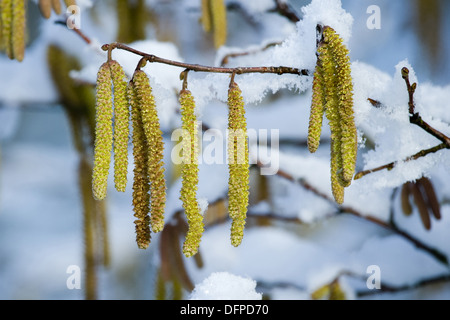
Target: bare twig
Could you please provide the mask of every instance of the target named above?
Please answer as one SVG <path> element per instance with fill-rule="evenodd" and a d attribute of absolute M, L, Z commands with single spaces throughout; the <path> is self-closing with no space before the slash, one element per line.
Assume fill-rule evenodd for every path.
<path fill-rule="evenodd" d="M 428 149 L 422 150 L 415 154 L 406 158 L 406 159 L 400 162 L 398 161 L 389 163 L 372 169 L 366 170 L 359 172 L 355 175 L 354 180 L 356 180 L 360 179 L 364 176 L 369 174 L 372 173 L 387 169 L 387 170 L 391 170 L 400 163 L 402 162 L 406 162 L 414 160 L 416 160 L 429 154 L 435 153 L 443 149 L 449 148 L 443 143 L 440 144 L 434 147 Z"/>
<path fill-rule="evenodd" d="M 92 42 L 90 38 L 79 29 L 75 28 L 69 28 L 71 29 L 79 36 L 88 44 L 90 44 Z M 58 20 L 54 22 L 56 23 L 55 24 L 63 25 L 63 26 L 67 27 L 67 21 Z"/>
<path fill-rule="evenodd" d="M 409 77 L 409 70 L 405 67 L 401 69 L 402 78 L 404 79 L 408 93 L 408 103 L 410 118 L 409 120 L 411 124 L 417 125 L 425 131 L 441 141 L 442 143 L 434 147 L 420 151 L 402 161 L 404 162 L 416 160 L 429 154 L 438 152 L 443 149 L 450 149 L 450 138 L 424 121 L 418 112 L 415 111 L 414 95 L 417 85 L 416 83 L 411 84 Z M 386 169 L 391 170 L 400 162 L 396 161 L 371 169 L 359 172 L 355 175 L 354 180 L 357 180 L 368 174 Z M 379 101 L 369 98 L 368 100 L 373 106 L 378 108 L 382 105 Z"/>
<path fill-rule="evenodd" d="M 197 64 L 190 64 L 163 58 L 137 50 L 121 43 L 112 43 L 110 44 L 103 44 L 102 49 L 106 51 L 116 49 L 120 49 L 125 50 L 145 58 L 145 60 L 151 63 L 160 63 L 177 67 L 180 67 L 191 71 L 200 72 L 222 73 L 235 74 L 259 73 L 284 74 L 293 74 L 303 76 L 311 75 L 309 70 L 282 66 L 274 67 L 275 66 L 263 67 L 244 67 L 230 68 L 206 66 Z"/>
<path fill-rule="evenodd" d="M 414 124 L 418 126 L 441 141 L 446 145 L 446 148 L 450 148 L 450 138 L 441 132 L 431 126 L 423 120 L 419 114 L 415 112 L 414 94 L 416 89 L 417 85 L 416 83 L 411 84 L 409 78 L 409 71 L 405 66 L 402 71 L 402 77 L 405 81 L 407 87 L 409 98 L 408 104 L 409 108 L 410 118 L 410 123 Z"/>
<path fill-rule="evenodd" d="M 227 64 L 230 58 L 232 58 L 249 55 L 258 53 L 266 50 L 277 45 L 281 44 L 281 42 L 271 42 L 273 43 L 269 43 L 263 47 L 258 49 L 240 52 L 230 53 L 224 56 L 221 61 L 221 66 L 223 66 Z"/>
<path fill-rule="evenodd" d="M 418 282 L 414 284 L 409 285 L 397 286 L 399 287 L 389 285 L 382 283 L 380 289 L 376 290 L 364 291 L 357 292 L 357 297 L 364 297 L 377 294 L 384 293 L 395 293 L 413 290 L 423 288 L 423 287 L 435 284 L 446 283 L 450 282 L 450 275 L 439 275 L 441 276 L 432 277 Z"/>

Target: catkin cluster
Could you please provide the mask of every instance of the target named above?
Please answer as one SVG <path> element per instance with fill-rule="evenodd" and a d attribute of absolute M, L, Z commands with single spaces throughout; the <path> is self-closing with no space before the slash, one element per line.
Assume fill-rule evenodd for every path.
<path fill-rule="evenodd" d="M 199 150 L 198 133 L 198 126 L 195 111 L 195 101 L 190 91 L 183 89 L 180 94 L 180 98 L 182 126 L 182 187 L 180 193 L 180 198 L 182 201 L 189 227 L 183 247 L 183 252 L 186 257 L 191 257 L 197 253 L 200 242 L 204 229 L 203 219 L 196 196 L 196 192 L 198 187 L 198 154 Z"/>
<path fill-rule="evenodd" d="M 98 200 L 106 198 L 108 176 L 112 151 L 114 155 L 114 179 L 116 191 L 125 192 L 127 182 L 129 127 L 130 113 L 131 111 L 133 155 L 134 162 L 133 199 L 133 208 L 135 218 L 136 241 L 139 248 L 145 249 L 149 246 L 151 239 L 151 231 L 160 232 L 164 226 L 164 213 L 166 198 L 166 188 L 163 158 L 164 145 L 155 103 L 148 76 L 140 69 L 136 70 L 132 78 L 128 83 L 123 69 L 117 61 L 109 60 L 100 67 L 97 77 L 96 106 L 96 123 L 94 155 L 93 184 L 93 195 Z"/>
<path fill-rule="evenodd" d="M 440 206 L 433 186 L 430 180 L 425 177 L 423 177 L 413 182 L 406 182 L 401 189 L 401 205 L 403 213 L 407 216 L 410 216 L 413 212 L 413 208 L 410 200 L 413 199 L 418 211 L 423 225 L 426 230 L 430 230 L 432 221 L 431 217 L 433 216 L 436 220 L 440 220 L 441 218 Z"/>
<path fill-rule="evenodd" d="M 244 104 L 242 93 L 238 85 L 233 81 L 230 85 L 228 93 L 228 105 L 229 109 L 228 122 L 228 146 L 227 150 L 229 173 L 228 207 L 230 218 L 232 219 L 231 234 L 231 242 L 233 246 L 238 246 L 242 241 L 249 197 L 249 165 L 248 150 L 247 129 Z"/>
<path fill-rule="evenodd" d="M 14 59 L 18 61 L 23 61 L 25 52 L 26 32 L 26 0 L 0 0 L 0 48 L 5 51 L 7 55 L 10 59 Z"/>
<path fill-rule="evenodd" d="M 121 192 L 125 191 L 127 180 L 128 153 L 129 115 L 126 88 L 126 76 L 120 64 L 115 59 L 104 63 L 100 68 L 97 75 L 96 106 L 96 120 L 93 177 L 93 190 L 94 196 L 97 200 L 101 200 L 105 198 L 107 193 L 107 183 L 110 165 L 111 153 L 114 145 L 114 172 L 116 189 Z M 114 118 L 114 127 L 113 124 L 113 116 Z"/>
<path fill-rule="evenodd" d="M 131 105 L 132 113 L 133 135 L 133 154 L 135 162 L 133 192 L 133 201 L 136 220 L 135 222 L 138 246 L 142 248 L 147 247 L 150 241 L 150 227 L 153 232 L 161 232 L 164 226 L 164 213 L 166 198 L 166 186 L 164 174 L 164 165 L 163 158 L 164 146 L 155 101 L 147 74 L 141 70 L 136 70 L 130 83 L 128 89 L 129 101 Z"/>
<path fill-rule="evenodd" d="M 149 156 L 148 149 L 148 142 L 144 132 L 140 108 L 136 94 L 136 88 L 132 79 L 127 88 L 129 103 L 131 107 L 132 133 L 133 154 L 134 162 L 134 168 L 133 192 L 132 197 L 135 220 L 136 240 L 137 244 L 140 249 L 146 249 L 149 245 L 151 240 L 150 219 L 149 213 L 150 211 L 150 181 L 148 175 Z"/>
<path fill-rule="evenodd" d="M 350 185 L 354 175 L 357 153 L 357 132 L 354 120 L 353 101 L 353 88 L 348 50 L 339 36 L 331 27 L 326 26 L 323 30 L 323 39 L 319 44 L 317 51 L 318 57 L 313 82 L 313 91 L 308 132 L 308 149 L 313 153 L 317 150 L 320 140 L 323 116 L 325 114 L 328 120 L 331 132 L 331 183 L 333 195 L 337 203 L 342 204 L 344 200 L 344 188 Z"/>
<path fill-rule="evenodd" d="M 206 32 L 213 32 L 214 40 L 214 44 L 216 48 L 218 48 L 226 43 L 227 37 L 227 18 L 225 0 L 202 0 L 202 13 L 201 20 L 203 28 Z"/>

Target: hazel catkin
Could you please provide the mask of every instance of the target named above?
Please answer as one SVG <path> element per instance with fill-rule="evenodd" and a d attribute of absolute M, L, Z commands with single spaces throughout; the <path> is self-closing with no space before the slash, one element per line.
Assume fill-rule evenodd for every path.
<path fill-rule="evenodd" d="M 195 102 L 190 90 L 182 90 L 179 98 L 181 107 L 182 127 L 182 145 L 183 149 L 182 174 L 182 186 L 180 194 L 180 198 L 182 201 L 189 227 L 183 247 L 183 252 L 187 258 L 196 254 L 199 246 L 204 229 L 203 218 L 198 204 L 196 192 L 198 188 L 198 154 L 199 150 L 198 135 L 198 126 L 195 111 Z"/>
<path fill-rule="evenodd" d="M 164 226 L 164 213 L 166 198 L 166 184 L 164 174 L 164 145 L 154 98 L 148 77 L 145 72 L 141 70 L 136 70 L 133 77 L 136 91 L 136 95 L 140 108 L 144 131 L 148 144 L 149 151 L 148 174 L 151 185 L 150 191 L 151 197 L 151 224 L 153 232 L 160 232 Z"/>
<path fill-rule="evenodd" d="M 12 4 L 12 0 L 1 0 L 0 5 L 1 31 L 1 38 L 2 42 L 1 46 L 5 51 L 7 55 L 10 59 L 13 59 L 13 56 L 11 48 L 12 26 L 13 17 Z"/>
<path fill-rule="evenodd" d="M 125 72 L 119 63 L 112 59 L 109 63 L 112 78 L 114 95 L 114 176 L 115 186 L 117 191 L 124 192 L 126 188 L 127 180 L 128 156 L 129 124 L 129 113 L 127 97 L 127 85 Z"/>
<path fill-rule="evenodd" d="M 13 20 L 12 22 L 11 49 L 13 58 L 20 62 L 23 61 L 25 53 L 26 29 L 26 0 L 13 0 L 12 16 Z"/>
<path fill-rule="evenodd" d="M 109 170 L 113 139 L 112 118 L 113 114 L 112 95 L 112 83 L 110 67 L 108 62 L 105 62 L 100 68 L 97 75 L 96 98 L 96 122 L 95 135 L 94 158 L 93 181 L 93 192 L 95 199 L 100 200 L 104 199 L 106 197 L 107 189 L 107 182 Z"/>
<path fill-rule="evenodd" d="M 39 0 L 38 5 L 41 14 L 45 19 L 49 19 L 51 15 L 52 7 L 52 0 Z"/>
<path fill-rule="evenodd" d="M 226 6 L 223 0 L 210 0 L 210 7 L 212 18 L 212 24 L 214 36 L 214 44 L 216 48 L 218 48 L 226 43 L 227 37 L 227 17 Z"/>
<path fill-rule="evenodd" d="M 133 171 L 134 175 L 133 185 L 132 200 L 134 215 L 136 218 L 135 222 L 136 241 L 139 249 L 147 249 L 151 241 L 150 218 L 149 214 L 150 210 L 150 182 L 148 176 L 148 144 L 143 127 L 140 109 L 137 101 L 136 92 L 134 87 L 134 83 L 130 81 L 127 87 L 128 97 L 131 108 L 132 136 L 134 167 Z"/>
<path fill-rule="evenodd" d="M 228 93 L 228 105 L 229 109 L 228 122 L 228 149 L 227 147 L 229 174 L 228 207 L 230 218 L 232 219 L 231 234 L 231 242 L 233 246 L 238 246 L 242 241 L 247 211 L 249 196 L 249 168 L 248 147 L 247 132 L 244 103 L 241 91 L 237 84 L 233 81 L 230 85 Z"/>
<path fill-rule="evenodd" d="M 333 195 L 336 201 L 341 204 L 344 200 L 344 188 L 351 184 L 356 166 L 357 148 L 357 132 L 355 124 L 353 106 L 353 88 L 348 50 L 341 39 L 331 27 L 325 26 L 323 30 L 323 39 L 319 44 L 317 49 L 318 57 L 313 82 L 313 90 L 308 137 L 308 147 L 311 152 L 315 152 L 319 145 L 323 113 L 324 112 L 328 120 L 331 133 L 331 143 L 330 160 L 331 180 Z"/>
<path fill-rule="evenodd" d="M 323 69 L 319 61 L 315 70 L 313 81 L 313 92 L 311 108 L 308 131 L 308 137 L 307 142 L 308 148 L 311 153 L 315 153 L 319 147 L 321 134 L 324 111 L 325 103 L 325 92 L 323 76 Z"/>

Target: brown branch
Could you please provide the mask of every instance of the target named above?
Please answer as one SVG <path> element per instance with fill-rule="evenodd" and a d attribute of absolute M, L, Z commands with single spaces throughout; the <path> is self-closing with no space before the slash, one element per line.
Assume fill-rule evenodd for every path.
<path fill-rule="evenodd" d="M 434 147 L 424 150 L 422 150 L 415 154 L 402 161 L 404 162 L 416 160 L 429 154 L 438 152 L 443 149 L 450 149 L 450 138 L 424 121 L 420 115 L 420 114 L 415 111 L 414 95 L 416 90 L 417 84 L 415 83 L 411 84 L 409 77 L 409 69 L 405 67 L 401 70 L 402 79 L 404 79 L 408 93 L 408 103 L 410 118 L 410 123 L 418 126 L 428 133 L 442 142 L 442 143 Z M 389 170 L 393 169 L 399 162 L 395 161 L 376 168 L 363 171 L 360 172 L 355 175 L 354 180 L 357 180 L 368 174 L 386 169 Z M 368 100 L 373 106 L 378 108 L 382 105 L 379 101 L 369 98 Z"/>
<path fill-rule="evenodd" d="M 366 170 L 359 172 L 355 175 L 354 180 L 357 180 L 368 174 L 384 170 L 391 170 L 400 163 L 409 161 L 416 160 L 429 154 L 435 153 L 443 149 L 444 149 L 448 148 L 445 143 L 442 143 L 434 147 L 428 149 L 422 150 L 415 154 L 406 158 L 405 160 L 401 161 L 392 162 L 372 169 Z"/>
<path fill-rule="evenodd" d="M 222 73 L 235 74 L 259 73 L 284 74 L 294 74 L 302 76 L 308 76 L 311 72 L 308 70 L 282 66 L 276 67 L 272 66 L 266 67 L 240 67 L 234 68 L 214 67 L 180 62 L 163 58 L 137 50 L 121 43 L 113 43 L 111 44 L 104 44 L 101 48 L 105 51 L 116 49 L 122 49 L 140 56 L 151 63 L 160 63 L 177 67 L 180 67 L 191 71 L 200 72 Z"/>
<path fill-rule="evenodd" d="M 450 282 L 450 275 L 442 275 L 423 280 L 411 285 L 407 285 L 401 286 L 396 287 L 381 283 L 381 288 L 377 290 L 373 290 L 367 291 L 357 292 L 357 297 L 364 297 L 377 294 L 384 293 L 395 293 L 417 289 L 427 286 L 441 283 Z"/>
<path fill-rule="evenodd" d="M 447 146 L 445 147 L 450 149 L 450 138 L 441 132 L 431 126 L 423 120 L 419 114 L 415 112 L 414 94 L 416 90 L 417 84 L 415 83 L 411 84 L 409 78 L 409 70 L 405 67 L 401 69 L 402 77 L 405 81 L 408 93 L 409 99 L 408 103 L 410 116 L 410 123 L 418 126 L 444 143 Z"/>
<path fill-rule="evenodd" d="M 224 56 L 221 61 L 221 66 L 223 66 L 227 64 L 230 58 L 232 58 L 249 55 L 254 54 L 265 51 L 266 50 L 277 45 L 281 44 L 281 42 L 272 42 L 274 43 L 269 43 L 263 47 L 258 49 L 246 51 L 242 52 L 230 53 Z"/>
<path fill-rule="evenodd" d="M 292 10 L 286 2 L 279 0 L 275 0 L 276 6 L 276 7 L 273 11 L 277 12 L 281 15 L 285 17 L 290 21 L 294 23 L 295 23 L 301 20 L 300 19 L 296 13 Z"/>
<path fill-rule="evenodd" d="M 423 243 L 409 234 L 375 217 L 370 216 L 363 214 L 357 210 L 349 206 L 343 206 L 345 205 L 338 206 L 332 198 L 320 191 L 303 179 L 296 179 L 290 174 L 282 170 L 277 171 L 277 175 L 302 186 L 307 190 L 308 190 L 327 201 L 337 206 L 339 213 L 344 214 L 348 214 L 370 222 L 375 224 L 389 231 L 402 237 L 412 243 L 418 248 L 423 250 L 431 254 L 438 260 L 443 263 L 447 265 L 448 263 L 447 257 L 442 253 L 435 249 Z M 261 168 L 264 167 L 262 163 L 258 161 L 257 166 Z"/>
<path fill-rule="evenodd" d="M 92 40 L 85 34 L 79 29 L 75 28 L 71 28 L 74 32 L 84 40 L 87 44 L 91 44 Z M 56 23 L 55 24 L 63 25 L 63 26 L 67 27 L 67 20 L 63 21 L 62 20 L 58 20 L 54 22 Z"/>

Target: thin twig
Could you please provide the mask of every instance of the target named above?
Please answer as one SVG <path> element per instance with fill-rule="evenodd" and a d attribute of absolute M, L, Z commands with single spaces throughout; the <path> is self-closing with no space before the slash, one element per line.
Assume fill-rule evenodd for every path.
<path fill-rule="evenodd" d="M 144 58 L 151 63 L 160 63 L 183 68 L 191 71 L 200 72 L 222 73 L 235 74 L 260 73 L 283 74 L 293 74 L 303 76 L 311 75 L 309 70 L 282 66 L 274 67 L 275 66 L 263 67 L 244 67 L 230 68 L 206 66 L 197 64 L 191 64 L 167 59 L 163 58 L 137 50 L 121 43 L 112 43 L 110 44 L 103 44 L 102 49 L 106 51 L 108 50 L 119 49 L 128 51 Z"/>
<path fill-rule="evenodd" d="M 85 34 L 79 29 L 75 28 L 68 28 L 71 29 L 79 36 L 88 44 L 91 44 L 92 40 Z M 67 21 L 58 20 L 54 22 L 56 23 L 55 24 L 63 25 L 63 26 L 67 27 Z"/>
<path fill-rule="evenodd" d="M 416 160 L 429 154 L 435 153 L 443 149 L 448 149 L 447 145 L 444 143 L 442 143 L 434 147 L 428 149 L 422 150 L 415 154 L 406 158 L 405 160 L 401 161 L 397 161 L 386 164 L 372 169 L 366 170 L 359 172 L 355 175 L 354 180 L 356 180 L 360 179 L 364 176 L 369 174 L 372 173 L 387 169 L 387 170 L 391 170 L 400 163 L 409 161 Z"/>
<path fill-rule="evenodd" d="M 381 283 L 380 289 L 367 291 L 363 291 L 357 292 L 357 297 L 364 297 L 377 294 L 384 293 L 395 293 L 413 290 L 416 289 L 435 284 L 444 283 L 450 282 L 450 275 L 442 275 L 423 280 L 411 285 L 405 285 L 396 287 L 394 286 L 388 285 Z"/>
<path fill-rule="evenodd" d="M 431 126 L 422 119 L 419 113 L 415 112 L 414 94 L 416 90 L 417 84 L 415 83 L 411 84 L 409 78 L 409 70 L 405 66 L 402 71 L 402 77 L 405 81 L 408 93 L 409 99 L 408 103 L 410 116 L 410 123 L 418 126 L 441 141 L 445 144 L 447 148 L 450 148 L 450 138 L 441 132 Z"/>
<path fill-rule="evenodd" d="M 295 23 L 301 20 L 300 19 L 298 16 L 290 7 L 286 2 L 279 0 L 275 0 L 276 7 L 273 11 L 277 12 L 281 15 L 285 17 L 290 21 L 294 23 Z"/>
<path fill-rule="evenodd" d="M 416 160 L 429 154 L 438 152 L 443 149 L 450 149 L 450 138 L 424 121 L 420 115 L 415 109 L 414 95 L 416 90 L 417 84 L 415 83 L 411 84 L 409 77 L 409 69 L 405 67 L 401 70 L 402 79 L 404 79 L 408 93 L 408 106 L 410 117 L 409 119 L 410 123 L 418 126 L 428 133 L 442 142 L 442 143 L 434 147 L 428 149 L 422 150 L 415 154 L 406 158 L 406 159 L 401 162 Z M 398 160 L 375 168 L 359 172 L 355 175 L 354 180 L 357 180 L 368 174 L 386 169 L 390 170 L 400 163 Z M 369 98 L 368 101 L 374 106 L 378 108 L 382 105 L 379 101 Z"/>
<path fill-rule="evenodd" d="M 224 56 L 221 61 L 221 66 L 223 66 L 227 64 L 230 58 L 232 58 L 249 55 L 254 54 L 265 51 L 266 50 L 270 48 L 278 45 L 282 43 L 280 42 L 271 42 L 273 43 L 269 43 L 263 47 L 258 49 L 241 52 L 230 53 Z"/>

